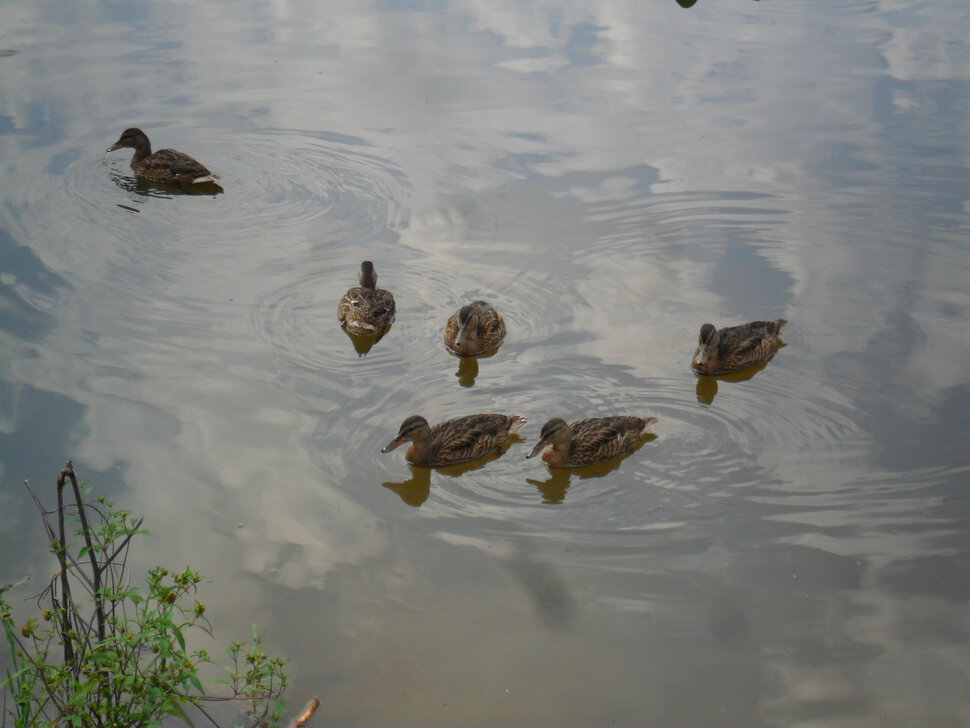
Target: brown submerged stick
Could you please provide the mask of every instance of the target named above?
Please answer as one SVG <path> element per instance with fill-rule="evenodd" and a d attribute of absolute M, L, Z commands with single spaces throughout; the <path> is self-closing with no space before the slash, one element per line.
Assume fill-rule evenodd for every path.
<path fill-rule="evenodd" d="M 64 647 L 64 660 L 67 665 L 74 665 L 74 655 L 73 642 L 71 638 L 71 624 L 68 607 L 72 602 L 66 555 L 65 512 L 63 498 L 63 491 L 66 481 L 66 473 L 73 472 L 71 461 L 67 461 L 67 466 L 59 475 L 57 480 L 58 524 L 58 538 L 55 549 L 60 567 L 60 575 L 62 594 L 61 620 L 62 626 L 61 631 Z"/>
<path fill-rule="evenodd" d="M 287 728 L 303 728 L 318 708 L 320 704 L 320 701 L 318 697 L 313 697 L 307 704 L 302 712 L 289 724 Z"/>
<path fill-rule="evenodd" d="M 58 493 L 63 487 L 65 478 L 70 478 L 82 527 L 82 531 L 91 565 L 99 642 L 103 642 L 106 636 L 105 629 L 104 601 L 101 591 L 101 576 L 103 569 L 97 564 L 97 553 L 91 538 L 91 533 L 86 514 L 85 505 L 82 498 L 72 461 L 68 459 L 65 469 L 60 472 L 58 479 Z M 62 540 L 62 545 L 67 543 Z"/>

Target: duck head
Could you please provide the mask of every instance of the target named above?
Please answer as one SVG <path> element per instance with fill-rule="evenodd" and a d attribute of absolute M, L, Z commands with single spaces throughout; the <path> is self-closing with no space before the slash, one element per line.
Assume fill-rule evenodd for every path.
<path fill-rule="evenodd" d="M 106 150 L 108 153 L 125 147 L 137 149 L 146 148 L 150 151 L 150 144 L 146 134 L 138 128 L 128 128 L 122 133 L 117 142 Z"/>
<path fill-rule="evenodd" d="M 570 433 L 567 423 L 562 418 L 553 418 L 546 422 L 541 431 L 540 438 L 538 442 L 526 457 L 531 458 L 539 454 L 546 446 L 555 444 L 564 441 L 569 441 Z"/>
<path fill-rule="evenodd" d="M 426 419 L 421 416 L 415 415 L 407 418 L 402 424 L 396 437 L 381 450 L 382 453 L 386 453 L 395 449 L 405 442 L 412 441 L 422 438 L 430 434 L 430 426 Z"/>
<path fill-rule="evenodd" d="M 698 348 L 696 359 L 698 366 L 706 364 L 712 350 L 717 348 L 719 339 L 716 327 L 712 324 L 706 322 L 700 329 Z"/>

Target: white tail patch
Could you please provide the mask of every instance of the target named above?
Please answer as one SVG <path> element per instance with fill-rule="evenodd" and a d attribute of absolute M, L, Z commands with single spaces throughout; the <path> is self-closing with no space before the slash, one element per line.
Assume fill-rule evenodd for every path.
<path fill-rule="evenodd" d="M 221 179 L 221 175 L 215 174 L 211 174 L 209 175 L 196 178 L 192 181 L 193 184 L 212 183 L 216 182 L 216 180 Z"/>
<path fill-rule="evenodd" d="M 377 330 L 375 326 L 371 324 L 362 321 L 350 319 L 346 323 L 347 328 L 354 328 L 368 331 L 373 332 Z"/>

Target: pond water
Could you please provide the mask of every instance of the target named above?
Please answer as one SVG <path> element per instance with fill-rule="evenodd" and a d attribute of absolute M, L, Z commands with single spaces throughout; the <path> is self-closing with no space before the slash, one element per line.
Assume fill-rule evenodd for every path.
<path fill-rule="evenodd" d="M 970 377 L 962 365 L 970 338 L 969 16 L 965 0 L 728 0 L 617 2 L 77 2 L 7 0 L 0 25 L 0 405 L 0 584 L 32 577 L 10 597 L 15 603 L 37 592 L 54 569 L 22 480 L 46 489 L 68 457 L 90 487 L 147 519 L 137 564 L 191 565 L 212 579 L 202 591 L 220 645 L 262 628 L 269 649 L 293 660 L 292 707 L 317 694 L 323 702 L 311 726 L 966 726 L 970 718 L 970 497 Z M 504 455 L 462 468 L 429 472 L 381 450 L 409 414 L 441 419 L 486 411 L 525 413 L 530 422 Z M 626 459 L 570 474 L 524 458 L 548 417 L 657 416 L 656 436 Z M 737 377 L 697 378 L 689 367 L 700 324 L 787 317 L 786 345 L 768 365 Z M 183 149 L 222 175 L 222 192 L 190 195 L 135 180 L 128 150 L 104 154 L 127 126 L 143 127 L 156 147 Z M 398 302 L 394 327 L 362 355 L 336 322 L 336 303 L 367 258 Z M 462 364 L 441 346 L 443 323 L 463 301 L 489 299 L 505 315 L 509 337 L 493 357 Z"/>

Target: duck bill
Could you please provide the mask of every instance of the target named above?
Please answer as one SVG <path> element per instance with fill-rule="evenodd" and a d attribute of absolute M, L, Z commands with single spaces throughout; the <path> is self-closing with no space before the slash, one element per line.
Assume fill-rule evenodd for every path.
<path fill-rule="evenodd" d="M 468 330 L 469 328 L 468 322 L 459 324 L 459 328 L 455 338 L 455 345 L 459 346 L 463 345 L 467 336 L 469 332 Z"/>
<path fill-rule="evenodd" d="M 706 364 L 709 357 L 710 349 L 709 345 L 701 344 L 698 348 L 698 352 L 696 360 L 698 365 L 702 365 Z"/>
<path fill-rule="evenodd" d="M 542 452 L 542 450 L 549 444 L 544 440 L 540 440 L 534 447 L 526 457 L 527 459 L 535 456 Z"/>
<path fill-rule="evenodd" d="M 405 438 L 399 436 L 394 439 L 386 446 L 380 451 L 383 453 L 387 453 L 395 449 L 405 442 Z"/>
<path fill-rule="evenodd" d="M 111 146 L 112 147 L 107 148 L 106 152 L 110 152 L 115 151 L 122 148 L 124 146 L 119 142 Z"/>

